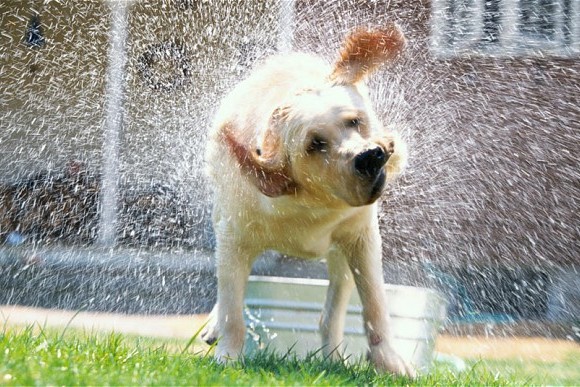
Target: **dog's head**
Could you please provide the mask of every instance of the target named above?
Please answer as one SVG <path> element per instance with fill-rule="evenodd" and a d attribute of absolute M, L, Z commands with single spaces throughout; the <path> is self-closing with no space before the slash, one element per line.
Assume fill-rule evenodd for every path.
<path fill-rule="evenodd" d="M 383 29 L 354 31 L 346 40 L 339 59 L 322 87 L 301 90 L 274 111 L 270 118 L 268 128 L 262 135 L 255 149 L 250 149 L 236 139 L 234 130 L 226 125 L 222 130 L 222 136 L 239 163 L 242 170 L 265 195 L 272 197 L 303 192 L 325 203 L 340 201 L 352 206 L 368 205 L 376 201 L 382 192 L 387 178 L 397 174 L 403 166 L 406 154 L 403 142 L 394 134 L 385 133 L 370 104 L 363 81 L 379 66 L 397 56 L 405 45 L 405 38 L 397 26 L 391 25 Z"/>

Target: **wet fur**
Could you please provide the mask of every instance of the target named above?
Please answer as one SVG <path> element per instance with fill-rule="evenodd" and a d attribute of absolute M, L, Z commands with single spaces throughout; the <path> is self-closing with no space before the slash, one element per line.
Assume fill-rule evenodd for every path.
<path fill-rule="evenodd" d="M 216 254 L 218 285 L 218 301 L 203 336 L 209 342 L 218 340 L 215 355 L 220 362 L 237 358 L 243 348 L 245 329 L 242 311 L 245 288 L 253 260 L 267 249 L 305 258 L 326 257 L 328 265 L 330 284 L 320 326 L 324 353 L 336 357 L 342 342 L 346 308 L 351 291 L 356 285 L 363 304 L 363 316 L 370 349 L 370 358 L 378 370 L 407 375 L 415 373 L 392 349 L 382 274 L 381 239 L 378 224 L 377 200 L 383 187 L 380 178 L 364 178 L 352 168 L 355 158 L 367 150 L 380 147 L 389 158 L 381 172 L 392 178 L 402 170 L 406 157 L 405 145 L 395 133 L 386 133 L 373 110 L 364 81 L 379 66 L 395 58 L 405 46 L 405 39 L 397 26 L 389 25 L 384 28 L 356 30 L 346 38 L 338 60 L 332 67 L 316 56 L 295 53 L 272 58 L 236 87 L 221 103 L 207 147 L 206 160 L 215 192 L 213 218 L 217 242 Z"/>

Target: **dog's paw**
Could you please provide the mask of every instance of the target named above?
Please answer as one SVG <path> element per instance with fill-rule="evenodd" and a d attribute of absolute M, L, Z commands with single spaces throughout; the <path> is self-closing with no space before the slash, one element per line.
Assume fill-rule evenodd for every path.
<path fill-rule="evenodd" d="M 217 304 L 208 317 L 206 324 L 200 335 L 201 339 L 207 343 L 207 344 L 212 345 L 216 343 L 219 336 L 218 324 L 217 317 Z"/>
<path fill-rule="evenodd" d="M 226 348 L 223 346 L 218 345 L 214 354 L 214 360 L 220 364 L 224 364 L 237 361 L 238 360 L 240 355 L 237 351 Z"/>
<path fill-rule="evenodd" d="M 213 326 L 207 326 L 204 329 L 201 333 L 201 339 L 205 342 L 210 345 L 212 345 L 216 342 L 218 338 L 218 334 L 217 327 Z"/>
<path fill-rule="evenodd" d="M 209 330 L 204 330 L 201 335 L 202 340 L 208 344 L 208 345 L 212 345 L 216 343 L 217 341 L 218 335 L 213 332 Z"/>
<path fill-rule="evenodd" d="M 369 359 L 375 367 L 378 372 L 386 372 L 401 376 L 413 378 L 417 376 L 416 370 L 412 366 L 408 364 L 389 346 L 382 345 L 384 346 L 377 346 L 371 349 L 369 353 Z"/>

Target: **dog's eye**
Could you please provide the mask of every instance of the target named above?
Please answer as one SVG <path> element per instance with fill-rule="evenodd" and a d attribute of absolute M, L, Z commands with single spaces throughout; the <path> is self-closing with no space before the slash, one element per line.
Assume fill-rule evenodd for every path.
<path fill-rule="evenodd" d="M 319 136 L 314 136 L 311 141 L 306 151 L 310 153 L 315 152 L 326 152 L 327 150 L 328 143 L 326 140 Z"/>
<path fill-rule="evenodd" d="M 349 119 L 344 122 L 346 123 L 344 123 L 347 128 L 355 128 L 359 126 L 361 124 L 361 120 L 358 118 L 352 118 L 354 119 Z"/>

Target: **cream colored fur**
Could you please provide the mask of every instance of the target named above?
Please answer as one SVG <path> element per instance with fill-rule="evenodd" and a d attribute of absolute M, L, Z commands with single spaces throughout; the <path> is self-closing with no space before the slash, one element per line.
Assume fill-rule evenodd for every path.
<path fill-rule="evenodd" d="M 390 346 L 390 332 L 383 281 L 377 199 L 383 187 L 380 177 L 366 177 L 354 167 L 356 157 L 367 150 L 381 148 L 389 159 L 377 176 L 386 172 L 387 180 L 395 177 L 403 168 L 406 158 L 406 147 L 396 133 L 386 133 L 374 111 L 363 81 L 378 65 L 395 57 L 406 43 L 398 27 L 391 25 L 381 29 L 356 31 L 347 38 L 339 60 L 332 67 L 316 56 L 296 53 L 271 58 L 236 87 L 221 103 L 207 147 L 206 159 L 215 194 L 213 219 L 217 243 L 216 253 L 218 286 L 218 301 L 203 337 L 209 341 L 218 340 L 215 355 L 219 361 L 237 358 L 243 349 L 245 330 L 242 310 L 245 288 L 253 261 L 266 250 L 276 250 L 289 255 L 306 258 L 325 257 L 328 263 L 330 285 L 320 325 L 324 352 L 334 357 L 343 340 L 344 316 L 351 291 L 356 285 L 363 304 L 363 317 L 369 342 L 370 358 L 378 370 L 407 375 L 413 375 L 413 369 L 402 361 Z"/>

